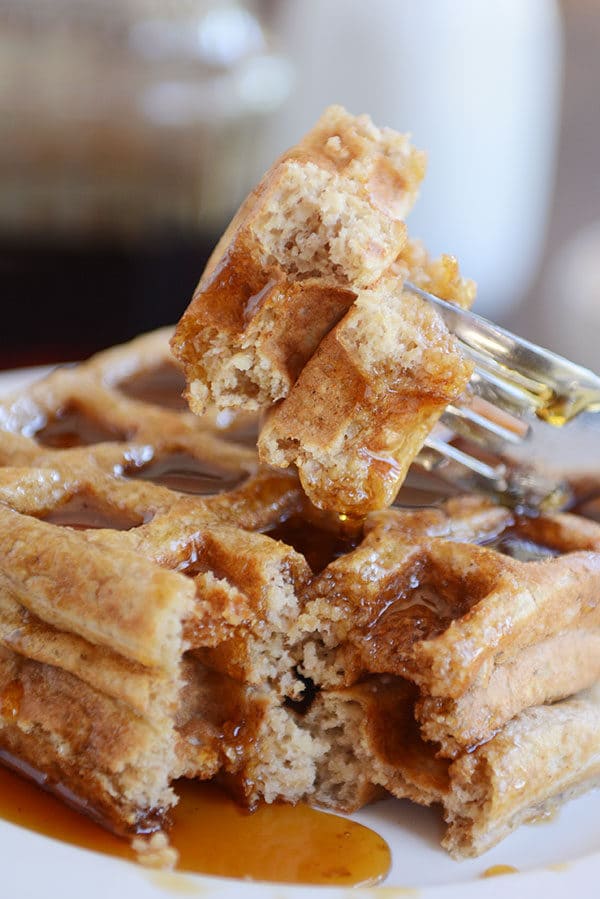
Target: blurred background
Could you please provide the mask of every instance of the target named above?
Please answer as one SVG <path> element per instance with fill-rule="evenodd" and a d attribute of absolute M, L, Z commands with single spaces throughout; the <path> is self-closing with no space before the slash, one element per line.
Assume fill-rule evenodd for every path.
<path fill-rule="evenodd" d="M 453 252 L 479 285 L 478 311 L 599 371 L 600 305 L 600 2 L 589 0 L 339 0 L 0 0 L 0 368 L 82 358 L 95 350 L 178 318 L 186 306 L 212 247 L 242 198 L 280 151 L 301 137 L 328 103 L 340 102 L 353 112 L 369 112 L 376 123 L 411 132 L 416 145 L 428 151 L 429 172 L 408 228 L 435 252 Z"/>

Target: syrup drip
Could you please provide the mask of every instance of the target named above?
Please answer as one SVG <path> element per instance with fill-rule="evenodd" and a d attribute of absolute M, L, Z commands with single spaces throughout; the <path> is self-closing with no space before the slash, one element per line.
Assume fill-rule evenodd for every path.
<path fill-rule="evenodd" d="M 235 877 L 272 882 L 345 886 L 377 883 L 384 878 L 390 867 L 390 851 L 384 840 L 368 828 L 338 816 L 324 813 L 303 805 L 294 806 L 284 805 L 264 806 L 252 814 L 240 808 L 215 785 L 180 781 L 175 786 L 180 799 L 172 814 L 173 825 L 169 835 L 171 844 L 179 853 L 178 870 L 208 875 Z M 31 783 L 0 766 L 0 818 L 42 834 L 81 847 L 131 860 L 136 858 L 128 843 L 107 831 Z"/>
<path fill-rule="evenodd" d="M 544 421 L 556 427 L 562 427 L 583 411 L 594 412 L 600 410 L 600 403 L 597 391 L 580 388 L 578 394 L 574 397 L 562 395 L 552 392 L 542 407 L 536 410 L 537 416 Z"/>
<path fill-rule="evenodd" d="M 126 530 L 143 524 L 141 519 L 132 517 L 131 514 L 114 509 L 104 509 L 97 504 L 93 497 L 77 494 L 64 503 L 41 518 L 49 523 L 78 530 L 104 528 L 110 528 L 116 530 Z"/>
<path fill-rule="evenodd" d="M 107 441 L 124 440 L 126 435 L 107 426 L 87 415 L 74 406 L 67 406 L 53 417 L 38 431 L 34 434 L 35 438 L 40 444 L 53 448 L 67 448 L 91 445 Z"/>
<path fill-rule="evenodd" d="M 230 471 L 216 464 L 198 460 L 187 453 L 177 452 L 159 457 L 140 467 L 125 470 L 124 477 L 145 480 L 183 493 L 199 495 L 214 495 L 234 488 L 246 477 L 245 473 L 238 471 Z"/>
<path fill-rule="evenodd" d="M 119 391 L 130 398 L 166 408 L 181 411 L 189 409 L 182 394 L 186 386 L 184 375 L 173 365 L 166 363 L 157 368 L 139 373 L 135 375 L 118 385 Z"/>

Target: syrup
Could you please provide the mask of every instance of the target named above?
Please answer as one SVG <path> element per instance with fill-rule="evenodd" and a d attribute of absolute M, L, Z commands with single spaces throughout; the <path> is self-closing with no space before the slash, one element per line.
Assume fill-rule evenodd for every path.
<path fill-rule="evenodd" d="M 536 410 L 536 415 L 544 421 L 556 427 L 561 427 L 568 423 L 583 411 L 596 412 L 600 409 L 600 402 L 597 391 L 580 388 L 578 394 L 574 397 L 552 393 L 542 407 Z"/>
<path fill-rule="evenodd" d="M 302 804 L 297 806 L 282 805 L 264 806 L 251 814 L 239 807 L 216 786 L 180 780 L 175 786 L 180 799 L 172 814 L 173 825 L 169 835 L 171 844 L 179 853 L 178 870 L 203 874 L 302 884 L 341 885 L 373 884 L 382 880 L 388 872 L 391 860 L 389 848 L 383 839 L 367 828 L 339 816 L 318 811 Z M 131 860 L 135 858 L 129 844 L 67 806 L 29 781 L 0 766 L 0 818 L 39 833 L 80 847 Z"/>
<path fill-rule="evenodd" d="M 53 448 L 67 448 L 91 445 L 108 441 L 123 440 L 126 435 L 109 427 L 89 416 L 75 406 L 67 406 L 48 420 L 44 426 L 33 435 L 40 444 Z"/>
<path fill-rule="evenodd" d="M 316 523 L 308 522 L 299 516 L 293 516 L 266 532 L 268 536 L 286 543 L 304 556 L 314 574 L 319 574 L 334 560 L 356 548 L 361 538 L 361 534 L 352 534 L 346 535 L 320 527 Z"/>
<path fill-rule="evenodd" d="M 513 866 L 505 864 L 500 864 L 489 867 L 485 870 L 482 875 L 483 878 L 488 878 L 510 874 L 519 873 L 519 870 Z"/>
<path fill-rule="evenodd" d="M 23 687 L 19 680 L 9 682 L 0 695 L 0 713 L 3 719 L 13 720 L 18 717 L 23 696 Z"/>
<path fill-rule="evenodd" d="M 148 463 L 139 467 L 126 469 L 124 473 L 125 478 L 142 479 L 184 493 L 198 495 L 213 495 L 235 488 L 246 476 L 245 472 L 228 470 L 216 464 L 198 460 L 185 452 L 173 452 L 152 460 Z"/>
<path fill-rule="evenodd" d="M 41 519 L 46 522 L 78 530 L 102 528 L 110 528 L 116 530 L 127 530 L 143 523 L 141 519 L 121 510 L 102 508 L 92 496 L 81 494 L 76 494 L 61 505 L 51 511 Z"/>
<path fill-rule="evenodd" d="M 119 391 L 130 398 L 166 408 L 180 411 L 187 410 L 188 406 L 183 396 L 183 392 L 186 386 L 183 374 L 172 364 L 166 363 L 156 368 L 136 374 L 118 385 Z"/>

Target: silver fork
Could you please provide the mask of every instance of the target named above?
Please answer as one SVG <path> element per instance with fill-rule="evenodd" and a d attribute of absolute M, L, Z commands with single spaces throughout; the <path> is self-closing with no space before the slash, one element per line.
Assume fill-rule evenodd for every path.
<path fill-rule="evenodd" d="M 406 281 L 403 288 L 425 300 L 439 312 L 447 327 L 458 338 L 462 351 L 474 362 L 474 371 L 467 391 L 457 403 L 447 407 L 442 418 L 444 428 L 433 431 L 416 461 L 424 468 L 469 489 L 482 489 L 497 495 L 509 504 L 535 510 L 543 508 L 559 509 L 569 504 L 571 492 L 564 480 L 551 471 L 560 469 L 546 455 L 544 432 L 566 424 L 583 412 L 600 412 L 600 378 L 591 371 L 511 333 L 476 314 L 449 303 Z M 600 452 L 600 432 L 597 439 Z"/>

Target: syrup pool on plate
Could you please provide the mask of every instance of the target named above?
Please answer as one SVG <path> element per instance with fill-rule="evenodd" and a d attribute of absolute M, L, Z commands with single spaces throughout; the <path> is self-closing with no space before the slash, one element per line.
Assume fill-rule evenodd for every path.
<path fill-rule="evenodd" d="M 223 876 L 274 882 L 346 886 L 377 883 L 385 877 L 391 864 L 390 851 L 386 842 L 372 830 L 340 816 L 319 811 L 302 804 L 261 806 L 254 814 L 242 809 L 214 784 L 180 781 L 175 786 L 180 801 L 171 814 L 173 823 L 169 835 L 170 843 L 179 853 L 178 870 L 208 875 Z M 114 835 L 31 782 L 0 766 L 0 818 L 39 833 L 71 844 L 133 861 L 135 856 L 127 841 Z"/>

